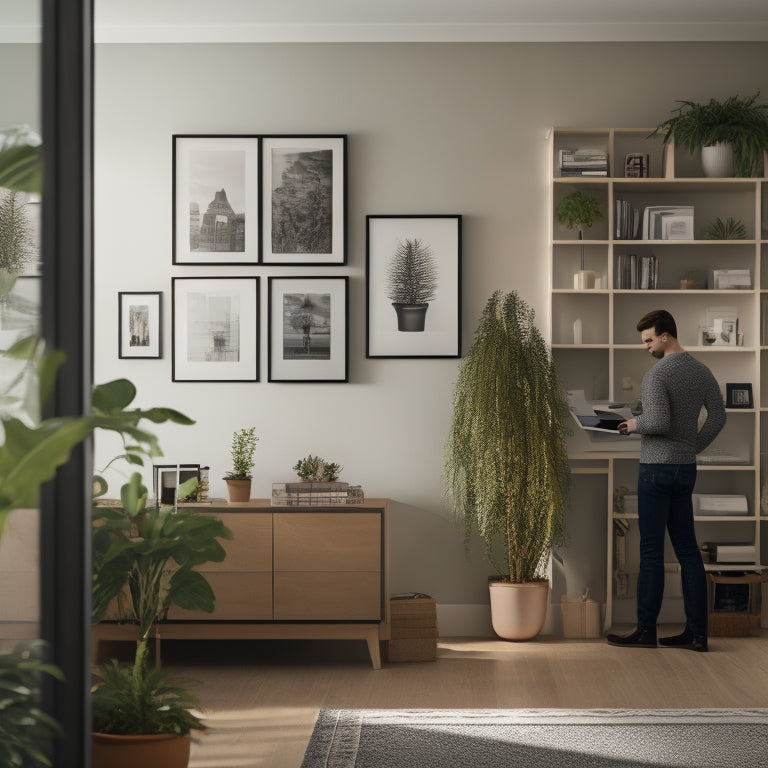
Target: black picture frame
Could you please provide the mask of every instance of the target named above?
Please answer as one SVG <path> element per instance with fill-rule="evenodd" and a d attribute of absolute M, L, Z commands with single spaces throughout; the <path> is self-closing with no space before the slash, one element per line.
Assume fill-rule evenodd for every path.
<path fill-rule="evenodd" d="M 268 278 L 268 382 L 331 382 L 348 383 L 349 344 L 348 339 L 349 295 L 349 276 L 273 276 Z"/>
<path fill-rule="evenodd" d="M 259 262 L 261 229 L 261 164 L 260 137 L 256 135 L 209 135 L 173 134 L 172 139 L 172 156 L 173 178 L 172 190 L 173 228 L 172 263 L 176 265 L 255 265 Z"/>
<path fill-rule="evenodd" d="M 751 383 L 726 383 L 726 408 L 740 408 L 749 409 L 754 407 L 752 387 Z"/>
<path fill-rule="evenodd" d="M 123 359 L 162 359 L 162 292 L 152 291 L 123 291 L 118 293 L 118 358 Z"/>
<path fill-rule="evenodd" d="M 347 206 L 347 134 L 322 135 L 265 135 L 261 137 L 262 205 L 261 263 L 268 265 L 296 265 L 337 266 L 347 264 L 346 210 Z"/>
<path fill-rule="evenodd" d="M 172 277 L 172 381 L 239 382 L 259 382 L 260 345 L 259 340 L 260 310 L 260 277 L 195 276 L 197 277 Z"/>
<path fill-rule="evenodd" d="M 177 503 L 189 501 L 197 501 L 197 491 L 194 496 L 176 500 L 177 487 L 182 483 L 193 478 L 200 480 L 200 464 L 181 464 L 153 465 L 153 490 L 154 498 L 159 505 L 168 505 L 173 506 Z"/>
<path fill-rule="evenodd" d="M 461 284 L 462 216 L 458 214 L 432 215 L 367 215 L 366 223 L 366 358 L 457 358 L 461 356 Z M 414 258 L 422 261 L 415 286 L 412 279 Z M 402 278 L 398 283 L 398 265 L 403 265 L 399 272 Z"/>

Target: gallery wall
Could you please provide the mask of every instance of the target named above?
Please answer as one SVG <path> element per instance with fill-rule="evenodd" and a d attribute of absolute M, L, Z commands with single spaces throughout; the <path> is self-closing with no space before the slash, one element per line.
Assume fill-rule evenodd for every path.
<path fill-rule="evenodd" d="M 391 590 L 430 592 L 440 603 L 442 634 L 488 634 L 486 576 L 494 570 L 482 559 L 480 546 L 466 559 L 461 532 L 446 511 L 441 488 L 442 449 L 449 423 L 457 359 L 365 359 L 365 217 L 369 214 L 461 214 L 463 218 L 462 347 L 467 350 L 484 303 L 495 289 L 516 290 L 533 307 L 543 331 L 548 332 L 547 285 L 548 130 L 552 127 L 653 127 L 667 116 L 678 98 L 699 100 L 768 90 L 768 44 L 417 44 L 97 45 L 95 64 L 95 296 L 94 349 L 96 382 L 127 376 L 138 386 L 138 405 L 171 405 L 197 420 L 194 427 L 158 426 L 166 463 L 193 462 L 211 466 L 211 494 L 222 498 L 232 432 L 253 425 L 259 438 L 252 496 L 268 497 L 272 482 L 290 480 L 296 459 L 312 453 L 343 465 L 342 479 L 363 486 L 366 496 L 392 499 Z M 334 267 L 172 266 L 172 134 L 197 134 L 348 134 L 347 265 Z M 171 382 L 171 277 L 261 275 L 261 381 L 257 383 Z M 267 276 L 350 276 L 349 383 L 267 383 L 266 378 L 266 280 Z M 118 291 L 163 291 L 163 358 L 158 360 L 118 360 Z M 569 516 L 573 543 L 558 581 L 561 590 L 597 589 L 604 579 L 604 510 L 577 500 Z M 97 469 L 121 450 L 110 438 L 96 440 Z"/>

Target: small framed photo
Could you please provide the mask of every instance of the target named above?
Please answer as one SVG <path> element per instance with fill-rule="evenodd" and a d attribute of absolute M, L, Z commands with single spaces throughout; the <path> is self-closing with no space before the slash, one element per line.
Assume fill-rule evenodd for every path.
<path fill-rule="evenodd" d="M 268 380 L 272 382 L 348 382 L 348 277 L 292 277 L 269 277 L 268 282 L 268 366 Z"/>
<path fill-rule="evenodd" d="M 259 381 L 259 277 L 173 277 L 172 282 L 172 381 Z"/>
<path fill-rule="evenodd" d="M 177 489 L 183 483 L 193 478 L 200 479 L 200 464 L 161 465 L 155 464 L 153 468 L 153 481 L 154 497 L 160 505 L 172 505 L 183 502 L 197 502 L 197 492 L 188 497 L 176 499 Z"/>
<path fill-rule="evenodd" d="M 259 175 L 260 171 L 259 136 L 197 135 L 173 135 L 173 264 L 233 265 L 258 263 L 260 227 L 259 223 L 260 205 Z"/>
<path fill-rule="evenodd" d="M 266 136 L 262 138 L 262 195 L 263 199 L 262 220 L 262 263 L 280 265 L 346 265 L 346 135 L 322 136 Z"/>
<path fill-rule="evenodd" d="M 118 292 L 119 316 L 119 358 L 157 359 L 162 357 L 162 292 Z"/>
<path fill-rule="evenodd" d="M 366 272 L 367 294 L 366 325 L 366 358 L 460 358 L 461 324 L 461 239 L 462 217 L 458 215 L 418 216 L 371 215 L 366 217 Z"/>
<path fill-rule="evenodd" d="M 752 388 L 751 383 L 726 383 L 726 408 L 754 408 Z"/>

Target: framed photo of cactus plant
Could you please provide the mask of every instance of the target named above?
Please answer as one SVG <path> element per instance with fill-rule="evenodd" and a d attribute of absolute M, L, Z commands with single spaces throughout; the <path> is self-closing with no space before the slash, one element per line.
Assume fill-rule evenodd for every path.
<path fill-rule="evenodd" d="M 344 265 L 346 261 L 346 135 L 286 135 L 262 137 L 262 263 L 280 265 Z"/>
<path fill-rule="evenodd" d="M 461 330 L 461 215 L 368 215 L 366 219 L 366 358 L 460 358 Z"/>
<path fill-rule="evenodd" d="M 348 277 L 310 277 L 268 277 L 268 382 L 348 382 Z"/>

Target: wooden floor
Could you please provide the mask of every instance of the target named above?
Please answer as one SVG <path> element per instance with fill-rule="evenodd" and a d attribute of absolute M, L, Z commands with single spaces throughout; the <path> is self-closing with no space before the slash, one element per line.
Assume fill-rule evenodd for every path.
<path fill-rule="evenodd" d="M 165 666 L 188 679 L 200 699 L 209 729 L 193 743 L 190 768 L 299 768 L 319 708 L 607 708 L 768 707 L 768 630 L 758 638 L 712 638 L 707 655 L 676 649 L 626 649 L 609 646 L 602 640 L 567 640 L 545 636 L 524 644 L 472 638 L 440 639 L 437 662 L 385 664 L 381 671 L 372 670 L 363 642 L 165 642 L 163 652 Z"/>

